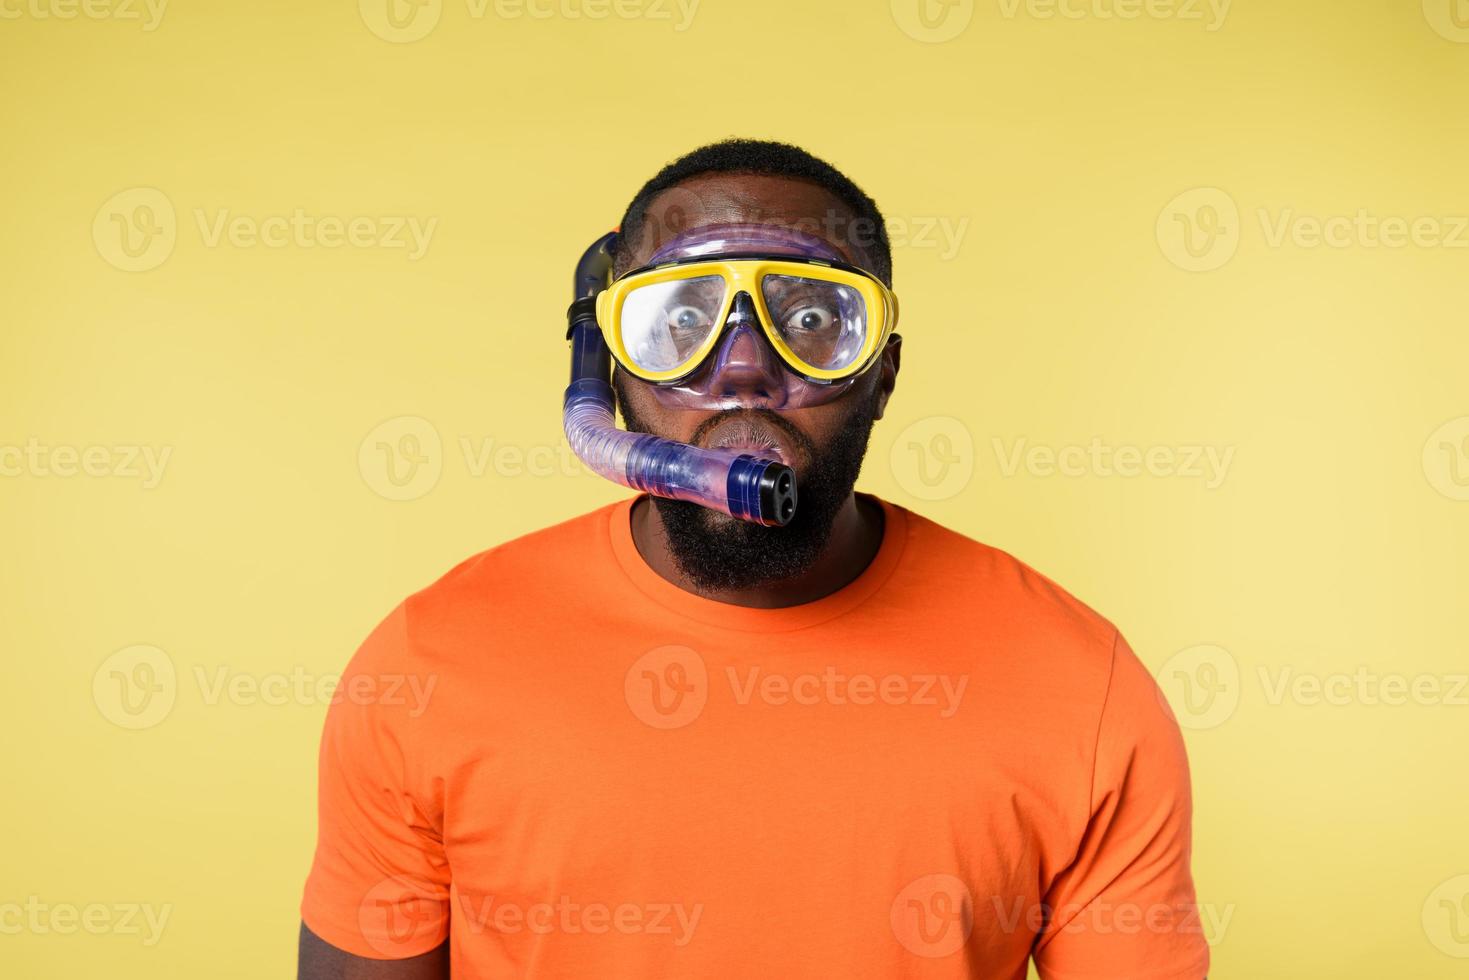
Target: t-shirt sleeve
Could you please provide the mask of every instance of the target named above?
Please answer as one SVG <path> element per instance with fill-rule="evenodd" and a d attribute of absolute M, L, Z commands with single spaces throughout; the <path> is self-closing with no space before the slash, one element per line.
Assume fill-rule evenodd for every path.
<path fill-rule="evenodd" d="M 1098 729 L 1088 820 L 1074 862 L 1055 878 L 1044 900 L 1049 918 L 1035 945 L 1034 959 L 1043 980 L 1203 980 L 1210 954 L 1200 923 L 1190 869 L 1191 839 L 1191 793 L 1187 758 L 1177 722 L 1152 677 L 1120 635 L 1114 641 L 1111 675 Z"/>
<path fill-rule="evenodd" d="M 420 756 L 416 750 L 414 722 L 426 707 L 421 692 L 433 690 L 432 679 L 415 673 L 407 641 L 407 612 L 401 604 L 362 644 L 343 675 L 329 707 L 319 754 L 317 845 L 301 908 L 302 920 L 311 931 L 335 947 L 358 956 L 375 959 L 402 959 L 433 950 L 447 938 L 449 917 L 449 869 L 439 829 L 424 802 Z"/>

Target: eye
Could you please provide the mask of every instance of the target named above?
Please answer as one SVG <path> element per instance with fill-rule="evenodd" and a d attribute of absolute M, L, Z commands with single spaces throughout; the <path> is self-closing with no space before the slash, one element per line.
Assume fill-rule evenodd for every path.
<path fill-rule="evenodd" d="M 820 332 L 829 328 L 835 322 L 835 317 L 831 311 L 822 307 L 808 306 L 797 309 L 787 316 L 785 320 L 785 325 L 789 330 L 804 332 Z"/>
<path fill-rule="evenodd" d="M 698 330 L 706 325 L 707 319 L 704 313 L 696 307 L 683 305 L 674 307 L 668 310 L 666 316 L 666 322 L 671 330 L 684 332 Z"/>

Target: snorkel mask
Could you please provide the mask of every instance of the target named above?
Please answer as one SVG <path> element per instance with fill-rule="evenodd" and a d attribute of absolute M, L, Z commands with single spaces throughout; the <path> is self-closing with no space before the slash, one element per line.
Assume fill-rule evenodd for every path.
<path fill-rule="evenodd" d="M 679 235 L 654 254 L 648 265 L 609 282 L 617 233 L 606 235 L 590 247 L 577 266 L 567 335 L 572 349 L 571 382 L 564 395 L 564 428 L 573 451 L 594 471 L 617 483 L 655 495 L 694 502 L 744 520 L 777 527 L 787 524 L 796 512 L 796 484 L 794 471 L 780 460 L 749 451 L 705 448 L 616 428 L 610 376 L 612 357 L 624 371 L 647 384 L 655 400 L 667 408 L 715 411 L 763 408 L 778 411 L 820 405 L 841 396 L 875 363 L 897 320 L 897 299 L 880 280 L 851 265 L 826 241 L 786 227 L 725 223 Z"/>

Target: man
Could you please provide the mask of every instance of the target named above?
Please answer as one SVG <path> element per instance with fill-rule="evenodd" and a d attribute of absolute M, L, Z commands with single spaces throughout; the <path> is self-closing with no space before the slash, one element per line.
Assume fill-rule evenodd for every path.
<path fill-rule="evenodd" d="M 1190 787 L 1180 733 L 1150 676 L 1111 624 L 1016 559 L 854 489 L 870 431 L 894 392 L 900 364 L 888 240 L 876 204 L 837 170 L 791 145 L 733 140 L 700 149 L 667 167 L 638 193 L 621 223 L 610 294 L 657 286 L 662 301 L 608 301 L 597 308 L 617 360 L 616 395 L 629 430 L 720 453 L 775 460 L 793 469 L 800 495 L 789 523 L 741 519 L 712 505 L 643 494 L 478 554 L 402 604 L 363 643 L 342 682 L 410 677 L 430 699 L 344 699 L 330 709 L 320 756 L 320 837 L 302 908 L 302 978 L 501 978 L 1024 978 L 1031 957 L 1043 978 L 1201 979 L 1209 962 L 1190 879 Z"/>

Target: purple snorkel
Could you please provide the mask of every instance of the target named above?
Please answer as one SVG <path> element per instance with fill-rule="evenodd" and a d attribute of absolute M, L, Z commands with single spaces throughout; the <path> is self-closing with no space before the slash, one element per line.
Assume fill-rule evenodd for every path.
<path fill-rule="evenodd" d="M 631 488 L 663 497 L 688 501 L 761 525 L 785 526 L 795 514 L 796 486 L 794 471 L 780 461 L 733 450 L 702 448 L 646 434 L 627 432 L 616 427 L 613 390 L 610 383 L 611 357 L 596 320 L 596 295 L 608 285 L 616 232 L 603 236 L 588 249 L 577 266 L 567 334 L 571 347 L 571 378 L 563 399 L 564 429 L 572 449 L 589 468 L 608 479 Z"/>

